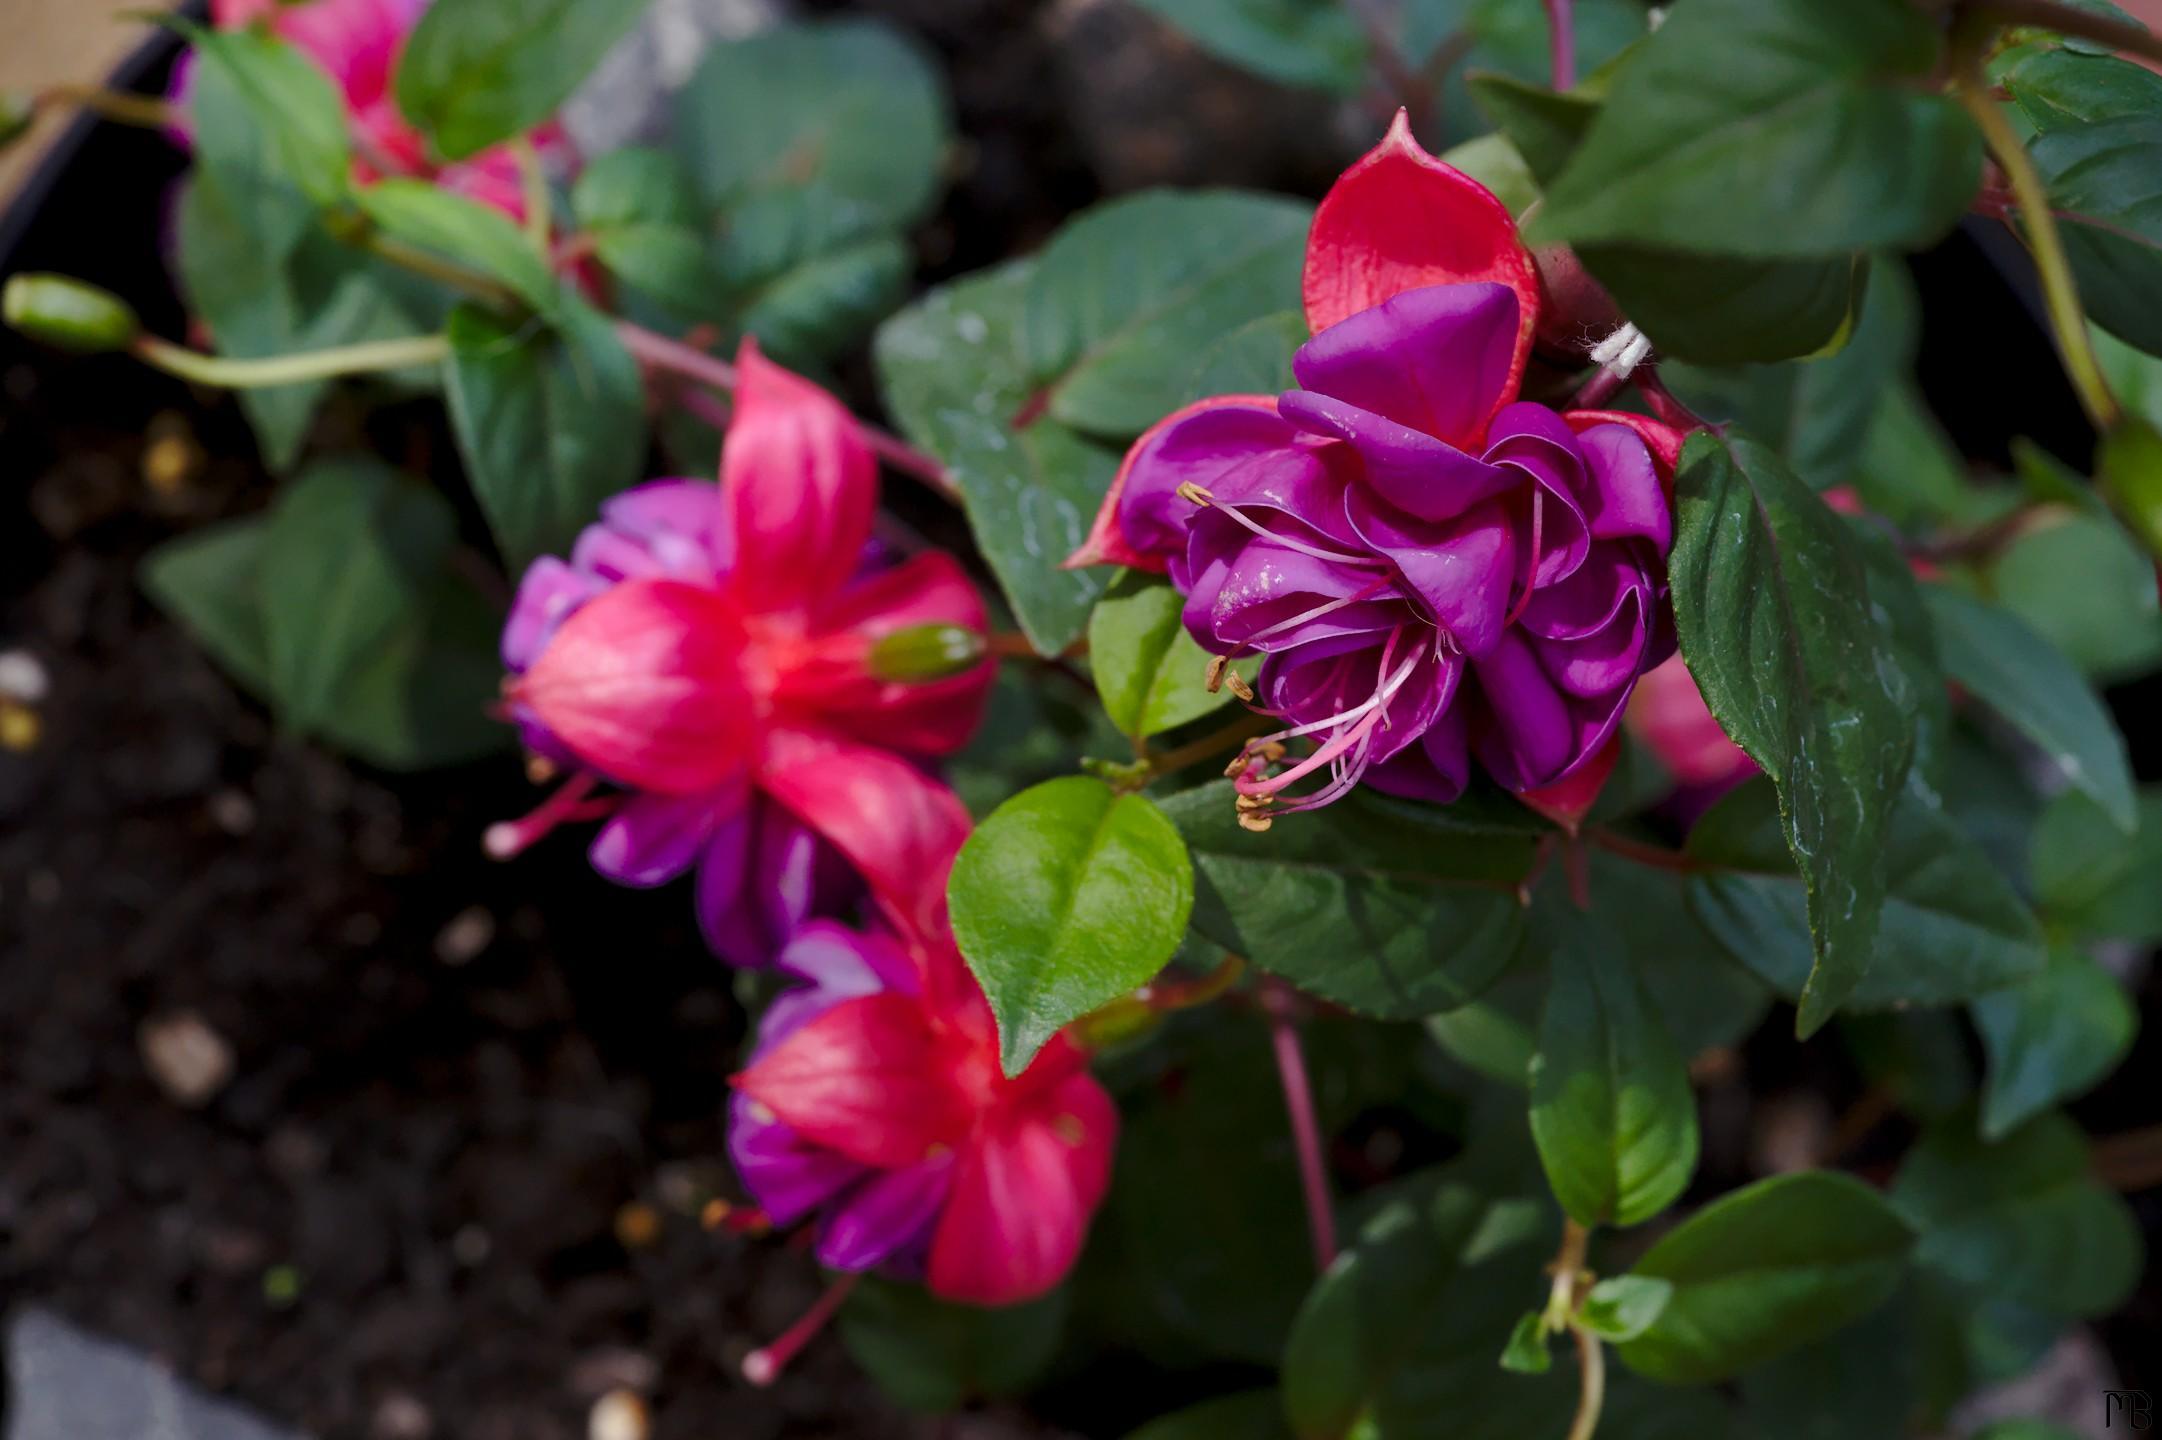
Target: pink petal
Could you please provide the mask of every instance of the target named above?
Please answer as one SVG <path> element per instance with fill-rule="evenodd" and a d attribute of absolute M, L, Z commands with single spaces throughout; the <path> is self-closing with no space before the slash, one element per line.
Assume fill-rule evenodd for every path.
<path fill-rule="evenodd" d="M 1184 526 L 1167 519 L 1177 485 L 1191 479 L 1207 488 L 1223 467 L 1224 442 L 1191 448 L 1170 432 L 1192 417 L 1218 410 L 1242 411 L 1274 419 L 1276 398 L 1262 395 L 1229 395 L 1207 398 L 1174 412 L 1147 429 L 1130 447 L 1105 496 L 1087 538 L 1062 564 L 1068 569 L 1113 563 L 1162 574 L 1172 554 L 1184 546 Z M 1229 443 L 1230 451 L 1240 458 L 1289 443 L 1290 429 L 1256 421 L 1252 440 Z M 1131 496 L 1127 491 L 1138 467 L 1143 478 Z"/>
<path fill-rule="evenodd" d="M 1517 294 L 1519 332 L 1504 394 L 1513 399 L 1528 357 L 1542 302 L 1536 269 L 1504 204 L 1476 181 L 1427 153 L 1412 136 L 1406 112 L 1400 110 L 1384 140 L 1343 174 L 1319 204 L 1310 234 L 1302 284 L 1308 324 L 1316 334 L 1407 289 L 1488 280 L 1506 285 Z"/>
<path fill-rule="evenodd" d="M 1089 1222 L 1107 1187 L 1118 1125 L 1117 1110 L 1099 1084 L 1084 1072 L 1074 1072 L 1043 1092 L 1024 1113 L 991 1117 L 978 1141 L 962 1152 L 931 1250 L 927 1279 L 930 1291 L 944 1298 L 982 1305 L 1013 1304 L 1039 1296 L 1056 1286 L 1077 1259 Z"/>
<path fill-rule="evenodd" d="M 1518 797 L 1526 806 L 1559 825 L 1571 835 L 1576 834 L 1585 816 L 1590 812 L 1611 775 L 1620 754 L 1620 738 L 1617 732 L 1598 752 L 1563 779 L 1552 785 L 1520 793 Z"/>
<path fill-rule="evenodd" d="M 1681 783 L 1695 785 L 1722 783 L 1755 770 L 1754 762 L 1728 738 L 1706 705 L 1683 660 L 1676 655 L 1639 678 L 1625 716 L 1628 727 Z"/>
<path fill-rule="evenodd" d="M 844 1000 L 802 1026 L 731 1079 L 731 1084 L 804 1138 L 864 1164 L 886 1169 L 913 1165 L 931 1157 L 938 1146 L 952 1146 L 969 1126 L 968 1108 L 948 1081 L 944 1060 L 920 1004 L 910 997 L 883 993 Z"/>
<path fill-rule="evenodd" d="M 854 572 L 869 534 L 877 496 L 876 463 L 853 418 L 831 394 L 765 359 L 748 336 L 738 351 L 735 408 L 725 439 L 720 476 L 733 592 L 753 611 L 779 611 L 810 604 L 841 588 Z"/>
<path fill-rule="evenodd" d="M 715 591 L 671 580 L 628 581 L 584 603 L 563 622 L 513 692 L 543 725 L 585 763 L 625 786 L 670 795 L 689 795 L 710 789 L 743 770 L 751 758 L 755 719 L 743 669 L 746 641 L 740 620 L 727 601 Z"/>

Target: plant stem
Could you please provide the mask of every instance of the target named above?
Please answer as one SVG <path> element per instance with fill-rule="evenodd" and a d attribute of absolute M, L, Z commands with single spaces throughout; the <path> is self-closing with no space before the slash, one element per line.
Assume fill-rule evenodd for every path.
<path fill-rule="evenodd" d="M 173 126 L 177 119 L 173 107 L 163 100 L 109 90 L 101 87 L 75 84 L 61 84 L 46 88 L 35 97 L 35 108 L 41 110 L 58 105 L 75 106 L 95 113 L 103 119 L 130 126 L 161 129 Z"/>
<path fill-rule="evenodd" d="M 1957 61 L 1953 82 L 1955 94 L 1980 128 L 1989 149 L 2006 176 L 2036 265 L 2064 369 L 2089 418 L 2098 430 L 2109 430 L 2120 414 L 2094 352 L 2074 278 L 2043 180 L 1995 99 L 1970 49 Z"/>
<path fill-rule="evenodd" d="M 521 135 L 511 142 L 519 173 L 524 211 L 523 228 L 529 242 L 544 259 L 550 258 L 551 214 L 547 178 L 537 149 L 529 136 Z"/>
<path fill-rule="evenodd" d="M 1298 1159 L 1317 1271 L 1326 1271 L 1334 1262 L 1337 1251 L 1333 1212 L 1328 1191 L 1312 1091 L 1292 1013 L 1294 1002 L 1278 981 L 1264 980 L 1261 996 L 1271 1031 L 1273 1048 Z"/>
<path fill-rule="evenodd" d="M 1580 1373 L 1580 1395 L 1577 1409 L 1567 1434 L 1567 1440 L 1591 1440 L 1600 1418 L 1604 1395 L 1604 1364 L 1601 1344 L 1597 1337 L 1573 1324 L 1570 1331 L 1577 1347 Z"/>
<path fill-rule="evenodd" d="M 1589 838 L 1595 844 L 1633 862 L 1653 868 L 1683 873 L 1700 873 L 1724 868 L 1705 863 L 1690 855 L 1626 838 L 1604 828 L 1597 828 L 1589 832 Z"/>
<path fill-rule="evenodd" d="M 361 233 L 353 242 L 384 260 L 501 309 L 518 309 L 522 303 L 515 293 L 489 276 L 438 256 L 370 227 Z"/>
<path fill-rule="evenodd" d="M 1625 382 L 1624 377 L 1612 367 L 1601 366 L 1569 402 L 1569 408 L 1577 410 L 1595 408 L 1611 397 Z"/>
<path fill-rule="evenodd" d="M 1248 713 L 1201 738 L 1163 753 L 1149 757 L 1152 777 L 1171 775 L 1188 766 L 1215 756 L 1227 748 L 1261 733 L 1272 723 L 1270 717 Z"/>
<path fill-rule="evenodd" d="M 1559 1330 L 1569 1323 L 1577 1304 L 1576 1285 L 1586 1268 L 1590 1230 L 1572 1218 L 1565 1217 L 1564 1229 L 1557 1255 L 1548 1268 L 1552 1278 L 1549 1299 L 1543 1315 L 1544 1324 L 1549 1331 Z"/>
<path fill-rule="evenodd" d="M 1573 0 L 1543 0 L 1549 28 L 1552 88 L 1558 92 L 1571 90 L 1576 82 L 1575 42 L 1573 20 Z"/>
<path fill-rule="evenodd" d="M 2123 21 L 2101 13 L 2077 9 L 2051 0 L 1981 0 L 1968 8 L 2003 24 L 2036 26 L 2053 30 L 2061 34 L 2089 39 L 2156 60 L 2162 60 L 2162 37 L 2137 22 Z"/>
<path fill-rule="evenodd" d="M 209 355 L 150 336 L 139 337 L 130 348 L 132 353 L 152 367 L 192 382 L 226 389 L 251 389 L 307 382 L 340 376 L 396 370 L 439 363 L 450 355 L 449 341 L 442 334 L 363 343 L 311 352 L 258 358 L 237 358 Z"/>

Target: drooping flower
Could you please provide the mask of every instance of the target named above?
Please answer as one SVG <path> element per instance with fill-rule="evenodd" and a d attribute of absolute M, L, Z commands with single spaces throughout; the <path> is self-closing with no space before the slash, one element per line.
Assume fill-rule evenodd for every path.
<path fill-rule="evenodd" d="M 1631 700 L 1626 720 L 1630 730 L 1684 787 L 1724 787 L 1755 772 L 1757 766 L 1727 735 L 1712 715 L 1692 675 L 1678 654 L 1642 677 Z"/>
<path fill-rule="evenodd" d="M 1503 786 L 1532 800 L 1605 762 L 1633 684 L 1673 649 L 1664 569 L 1672 528 L 1668 483 L 1681 436 L 1656 419 L 1607 411 L 1559 411 L 1518 397 L 1543 303 L 1537 273 L 1503 204 L 1473 180 L 1423 152 L 1401 114 L 1385 141 L 1343 175 L 1318 208 L 1309 239 L 1303 295 L 1313 337 L 1297 353 L 1293 391 L 1206 399 L 1159 422 L 1129 451 L 1088 542 L 1068 564 L 1113 561 L 1166 572 L 1186 597 L 1186 628 L 1215 655 L 1262 654 L 1256 701 L 1284 727 L 1249 744 L 1235 768 L 1242 820 L 1263 827 L 1269 816 L 1329 803 L 1363 780 L 1391 793 L 1448 802 L 1464 790 L 1473 756 Z M 1295 757 L 1285 745 L 1301 738 L 1315 747 Z"/>
<path fill-rule="evenodd" d="M 496 146 L 459 161 L 437 164 L 423 136 L 402 116 L 394 96 L 395 73 L 406 39 L 428 7 L 429 0 L 211 0 L 211 22 L 218 29 L 239 29 L 260 22 L 311 59 L 337 85 L 346 107 L 355 149 L 355 177 L 363 183 L 390 175 L 425 179 L 522 220 L 525 209 L 524 187 L 515 153 L 507 146 Z M 566 134 L 552 121 L 534 130 L 528 137 L 556 167 L 568 169 L 576 157 Z M 191 87 L 194 57 L 189 54 L 175 71 L 171 97 L 183 110 Z"/>
<path fill-rule="evenodd" d="M 849 892 L 851 866 L 894 913 L 921 902 L 923 875 L 943 871 L 968 831 L 966 810 L 920 762 L 958 749 L 975 728 L 994 670 L 980 658 L 932 678 L 891 679 L 873 653 L 881 639 L 931 626 L 979 636 L 986 622 L 982 601 L 952 556 L 930 550 L 893 563 L 868 550 L 877 483 L 875 463 L 854 421 L 831 395 L 768 361 L 745 340 L 719 481 L 659 480 L 611 499 L 565 561 L 545 556 L 527 570 L 502 641 L 511 711 L 536 757 L 570 776 L 563 789 L 526 819 L 491 829 L 491 852 L 512 855 L 564 819 L 608 815 L 591 851 L 594 866 L 621 884 L 657 885 L 697 865 L 700 920 L 724 959 L 755 964 L 810 913 L 830 913 Z M 620 788 L 620 796 L 590 798 L 602 781 Z"/>
<path fill-rule="evenodd" d="M 776 1226 L 815 1221 L 816 1256 L 830 1269 L 919 1275 L 942 1298 L 989 1305 L 1013 1304 L 1049 1291 L 1071 1267 L 1108 1181 L 1118 1122 L 1115 1105 L 1086 1069 L 1086 1053 L 1062 1033 L 1018 1077 L 1002 1074 L 992 1013 L 933 905 L 922 912 L 933 929 L 912 934 L 856 932 L 822 920 L 805 927 L 780 955 L 779 968 L 806 983 L 779 996 L 763 1018 L 750 1064 L 734 1078 L 729 1151 L 745 1187 Z M 942 872 L 926 882 L 943 891 Z"/>

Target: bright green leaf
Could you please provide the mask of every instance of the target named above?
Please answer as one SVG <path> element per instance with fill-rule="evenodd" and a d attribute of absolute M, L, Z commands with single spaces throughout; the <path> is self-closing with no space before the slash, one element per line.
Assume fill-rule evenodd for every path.
<path fill-rule="evenodd" d="M 1543 1312 L 1531 1309 L 1522 1315 L 1511 1330 L 1499 1360 L 1501 1368 L 1518 1374 L 1544 1374 L 1551 1368 L 1552 1360 Z"/>
<path fill-rule="evenodd" d="M 1674 1287 L 1669 1280 L 1638 1274 L 1625 1274 L 1601 1280 L 1591 1288 L 1577 1312 L 1576 1323 L 1608 1342 L 1622 1343 L 1639 1337 L 1655 1322 L 1673 1297 Z"/>
<path fill-rule="evenodd" d="M 1234 698 L 1227 687 L 1211 693 L 1205 680 L 1212 657 L 1191 638 L 1181 620 L 1183 597 L 1162 579 L 1137 572 L 1123 572 L 1093 611 L 1088 632 L 1090 662 L 1097 691 L 1114 726 L 1137 740 L 1205 716 Z M 1249 662 L 1241 673 L 1250 681 L 1254 666 Z"/>
<path fill-rule="evenodd" d="M 550 261 L 535 248 L 518 225 L 500 211 L 425 181 L 392 177 L 357 190 L 356 199 L 366 216 L 386 233 L 403 242 L 436 253 L 502 283 L 543 316 L 553 316 L 563 304 L 564 293 L 553 272 Z"/>
<path fill-rule="evenodd" d="M 552 115 L 611 47 L 635 26 L 650 0 L 433 0 L 398 52 L 394 92 L 400 111 L 430 136 L 444 158 L 461 159 L 534 128 Z"/>
<path fill-rule="evenodd" d="M 266 29 L 213 30 L 191 25 L 183 26 L 203 67 L 217 69 L 252 116 L 281 178 L 300 188 L 317 206 L 329 206 L 344 198 L 349 186 L 350 150 L 344 101 L 326 73 L 297 48 L 271 35 Z"/>

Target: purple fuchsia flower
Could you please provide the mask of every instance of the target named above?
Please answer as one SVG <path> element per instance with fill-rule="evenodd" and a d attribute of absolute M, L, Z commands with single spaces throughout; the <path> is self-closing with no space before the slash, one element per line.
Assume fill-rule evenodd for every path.
<path fill-rule="evenodd" d="M 1612 764 L 1614 736 L 1636 679 L 1674 651 L 1664 569 L 1672 528 L 1669 477 L 1680 434 L 1657 420 L 1606 411 L 1559 411 L 1517 396 L 1543 301 L 1536 271 L 1504 206 L 1480 185 L 1419 149 L 1401 117 L 1385 141 L 1341 178 L 1317 210 L 1307 256 L 1305 305 L 1314 334 L 1293 361 L 1298 387 L 1279 396 L 1216 396 L 1170 416 L 1136 441 L 1075 564 L 1110 560 L 1166 572 L 1187 598 L 1184 623 L 1204 648 L 1222 657 L 1262 654 L 1252 702 L 1284 726 L 1249 743 L 1233 766 L 1242 824 L 1265 829 L 1271 816 L 1328 804 L 1364 780 L 1389 793 L 1448 803 L 1463 792 L 1473 757 L 1504 787 L 1559 815 L 1581 815 Z"/>

